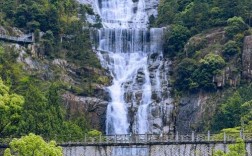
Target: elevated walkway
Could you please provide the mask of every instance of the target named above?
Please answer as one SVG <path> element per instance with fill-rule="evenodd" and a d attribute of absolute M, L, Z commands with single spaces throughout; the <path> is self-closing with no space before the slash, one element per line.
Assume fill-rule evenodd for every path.
<path fill-rule="evenodd" d="M 26 34 L 22 36 L 18 37 L 11 36 L 2 34 L 0 34 L 0 40 L 2 40 L 8 42 L 23 44 L 29 44 L 34 43 L 34 37 L 33 33 L 29 33 L 31 34 Z"/>

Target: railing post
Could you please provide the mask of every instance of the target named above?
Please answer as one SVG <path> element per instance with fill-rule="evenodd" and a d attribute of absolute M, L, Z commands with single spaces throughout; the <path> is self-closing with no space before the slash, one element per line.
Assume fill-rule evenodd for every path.
<path fill-rule="evenodd" d="M 100 133 L 99 138 L 99 142 L 100 144 L 102 139 L 100 138 L 102 138 Z"/>
<path fill-rule="evenodd" d="M 71 142 L 72 138 L 71 139 L 71 135 L 70 133 L 70 138 L 69 142 Z"/>
<path fill-rule="evenodd" d="M 195 134 L 193 130 L 192 133 L 192 137 L 191 135 L 192 139 L 191 137 L 192 140 L 190 141 L 194 142 L 195 140 Z"/>
<path fill-rule="evenodd" d="M 178 143 L 179 139 L 179 135 L 178 130 L 176 133 L 175 139 Z"/>
<path fill-rule="evenodd" d="M 129 136 L 129 143 L 132 143 L 132 133 L 130 133 Z"/>
<path fill-rule="evenodd" d="M 241 129 L 240 132 L 240 138 L 244 139 L 243 131 Z"/>
<path fill-rule="evenodd" d="M 208 141 L 210 141 L 210 131 L 208 131 Z"/>
<path fill-rule="evenodd" d="M 57 141 L 57 134 L 55 134 L 55 135 L 54 138 L 55 136 L 55 141 Z M 50 140 L 49 137 L 48 139 Z"/>
<path fill-rule="evenodd" d="M 87 143 L 86 134 L 85 132 L 84 138 L 84 142 Z"/>
<path fill-rule="evenodd" d="M 117 143 L 117 135 L 115 135 L 114 138 L 114 143 Z"/>
<path fill-rule="evenodd" d="M 146 131 L 145 136 L 146 144 L 148 141 L 148 135 Z"/>
<path fill-rule="evenodd" d="M 134 137 L 135 143 L 138 143 L 139 139 L 139 135 L 135 134 L 134 133 Z"/>
<path fill-rule="evenodd" d="M 224 132 L 224 143 L 226 143 L 226 132 Z"/>
<path fill-rule="evenodd" d="M 163 135 L 161 131 L 160 136 L 160 141 L 163 142 Z"/>

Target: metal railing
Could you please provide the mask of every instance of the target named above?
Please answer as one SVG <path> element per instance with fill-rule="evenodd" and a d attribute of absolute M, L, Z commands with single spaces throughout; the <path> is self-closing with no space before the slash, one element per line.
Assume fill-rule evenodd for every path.
<path fill-rule="evenodd" d="M 74 144 L 81 145 L 102 145 L 100 144 L 107 145 L 134 144 L 178 144 L 176 143 L 190 144 L 199 143 L 197 144 L 204 143 L 217 143 L 219 142 L 224 143 L 235 142 L 237 138 L 242 138 L 246 142 L 252 142 L 252 133 L 245 133 L 241 132 L 235 133 L 225 133 L 211 134 L 210 132 L 202 134 L 200 134 L 193 132 L 190 134 L 179 134 L 178 132 L 174 134 L 136 134 L 114 135 L 107 135 L 93 136 L 89 136 L 86 134 L 81 137 L 79 136 L 70 135 L 68 136 L 56 135 L 52 137 L 43 137 L 46 141 L 52 140 L 56 140 L 59 145 L 64 145 L 62 146 L 71 145 L 76 145 Z M 12 139 L 8 138 L 4 139 L 5 138 L 0 138 L 0 146 L 3 145 L 7 145 L 10 141 Z"/>
<path fill-rule="evenodd" d="M 93 137 L 86 135 L 81 139 L 75 141 L 65 142 L 59 142 L 59 144 L 79 144 L 88 145 L 113 144 L 113 145 L 120 144 L 172 144 L 183 143 L 187 144 L 202 143 L 215 143 L 219 142 L 224 143 L 235 142 L 237 138 L 242 138 L 246 142 L 252 142 L 252 133 L 245 133 L 241 132 L 237 133 L 225 133 L 211 134 L 210 132 L 202 134 L 198 134 L 194 132 L 190 133 L 192 134 L 181 134 L 177 133 L 173 134 L 136 134 L 114 135 L 102 135 Z"/>

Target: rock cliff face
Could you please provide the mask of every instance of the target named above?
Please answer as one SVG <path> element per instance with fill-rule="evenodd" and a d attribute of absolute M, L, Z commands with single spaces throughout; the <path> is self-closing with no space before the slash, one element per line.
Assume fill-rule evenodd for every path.
<path fill-rule="evenodd" d="M 247 79 L 251 80 L 252 78 L 252 36 L 246 36 L 244 40 L 244 43 L 242 57 L 242 76 Z"/>
<path fill-rule="evenodd" d="M 185 96 L 181 97 L 177 104 L 176 121 L 176 130 L 177 132 L 186 134 L 190 133 L 193 131 L 204 131 L 209 130 L 210 122 L 215 112 L 218 105 L 223 97 L 223 92 L 219 91 L 221 92 L 215 93 L 206 93 L 202 92 L 195 94 L 183 95 Z"/>
<path fill-rule="evenodd" d="M 85 117 L 88 121 L 91 126 L 91 128 L 100 130 L 105 131 L 106 115 L 106 110 L 108 103 L 108 101 L 106 101 L 100 97 L 90 97 L 78 96 L 73 94 L 69 92 L 68 92 L 63 95 L 65 106 L 70 114 L 70 116 L 73 116 L 84 115 Z"/>

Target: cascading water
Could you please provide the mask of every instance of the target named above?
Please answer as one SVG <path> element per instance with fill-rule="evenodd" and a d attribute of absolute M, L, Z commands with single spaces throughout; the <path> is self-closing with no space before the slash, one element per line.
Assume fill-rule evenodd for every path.
<path fill-rule="evenodd" d="M 103 25 L 106 28 L 127 28 L 125 29 L 132 28 L 142 28 L 147 26 L 148 18 L 146 15 L 145 10 L 145 2 L 144 0 L 140 0 L 136 3 L 135 3 L 131 0 L 96 0 L 97 5 L 96 6 L 99 15 L 101 16 Z"/>
<path fill-rule="evenodd" d="M 113 82 L 111 86 L 107 88 L 112 100 L 107 107 L 106 132 L 108 134 L 125 134 L 132 133 L 143 134 L 151 131 L 150 120 L 150 105 L 155 103 L 152 97 L 156 94 L 159 102 L 163 100 L 162 90 L 162 84 L 167 83 L 165 74 L 160 73 L 162 65 L 161 62 L 155 70 L 150 71 L 150 63 L 155 64 L 155 61 L 151 61 L 150 57 L 160 58 L 159 63 L 162 58 L 162 42 L 163 28 L 153 28 L 149 30 L 147 29 L 148 17 L 145 10 L 145 0 L 140 0 L 133 2 L 133 0 L 96 0 L 96 10 L 101 18 L 104 28 L 98 30 L 98 46 L 96 49 L 102 65 L 109 70 L 113 78 Z"/>

